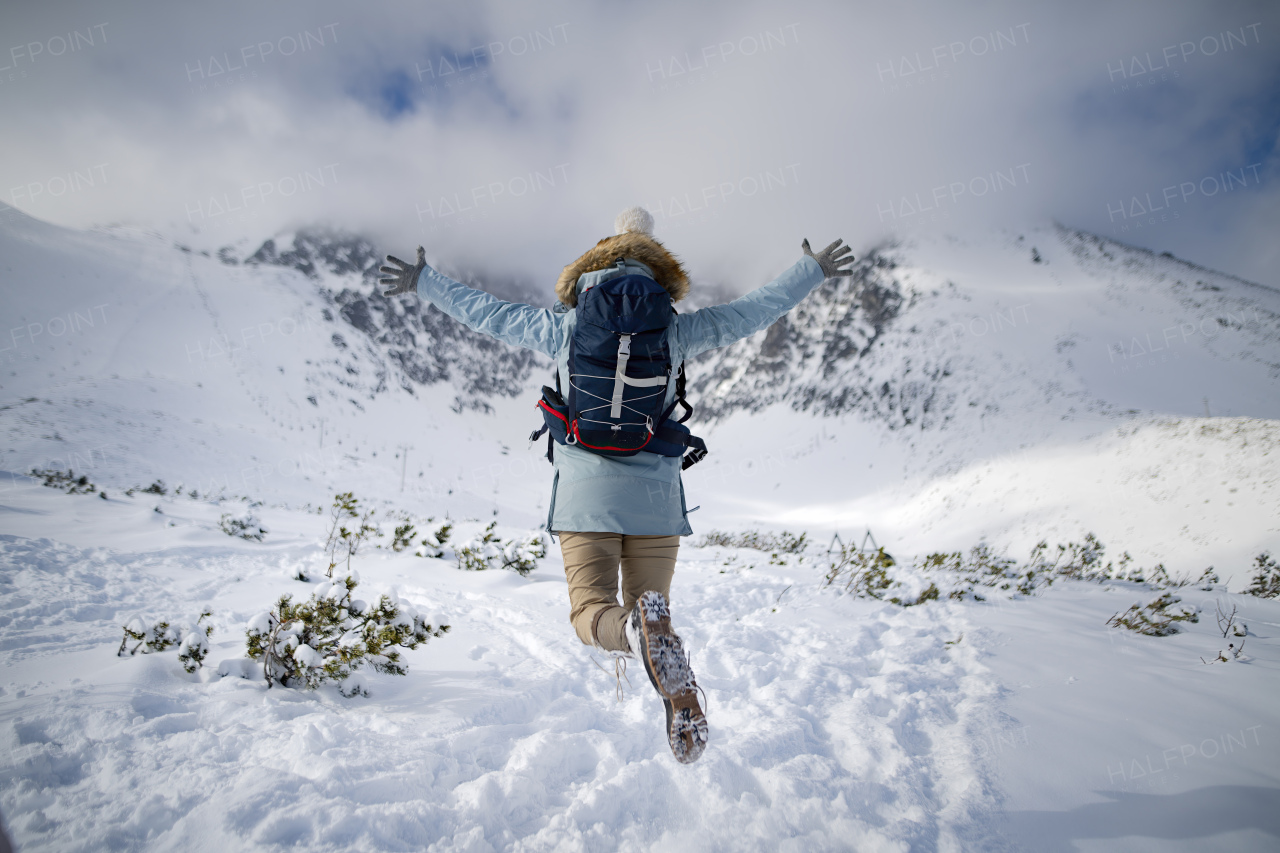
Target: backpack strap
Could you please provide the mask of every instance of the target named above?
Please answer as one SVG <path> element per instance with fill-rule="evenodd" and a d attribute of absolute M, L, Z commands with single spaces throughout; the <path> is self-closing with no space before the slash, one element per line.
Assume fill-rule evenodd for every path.
<path fill-rule="evenodd" d="M 626 382 L 626 367 L 629 360 L 631 334 L 620 334 L 616 358 L 616 368 L 609 417 L 613 419 L 620 419 L 621 413 L 623 394 Z"/>
<path fill-rule="evenodd" d="M 548 433 L 547 438 L 547 450 L 545 456 L 548 462 L 554 465 L 554 441 L 552 436 Z M 559 367 L 557 363 L 555 370 L 556 392 L 562 399 L 563 395 L 561 385 Z M 543 429 L 547 429 L 545 422 Z"/>
<path fill-rule="evenodd" d="M 664 428 L 659 430 L 659 438 L 677 444 L 681 444 L 691 449 L 682 458 L 682 470 L 686 470 L 704 458 L 708 452 L 705 442 L 699 437 Z M 682 424 L 694 414 L 694 407 L 686 400 L 686 380 L 684 359 L 678 369 L 675 398 L 664 414 L 663 422 L 672 414 L 677 403 L 685 409 L 685 414 L 675 422 Z M 678 313 L 673 304 L 672 309 L 673 313 Z"/>
<path fill-rule="evenodd" d="M 682 470 L 685 470 L 700 461 L 706 456 L 708 451 L 704 440 L 696 436 L 664 426 L 657 429 L 654 436 L 661 441 L 683 446 L 689 448 L 689 452 L 682 456 Z"/>
<path fill-rule="evenodd" d="M 630 352 L 631 334 L 623 333 L 619 338 L 614 384 L 609 413 L 609 417 L 616 419 L 621 417 L 622 404 L 625 385 L 630 385 L 634 387 L 646 387 L 666 384 L 669 377 L 665 375 L 648 378 L 630 378 L 626 376 L 626 367 L 629 360 Z"/>
<path fill-rule="evenodd" d="M 683 423 L 691 417 L 694 412 L 694 407 L 686 400 L 686 388 L 685 365 L 683 359 L 679 367 L 676 380 L 675 395 L 672 403 L 662 413 L 659 423 L 663 423 L 672 415 L 677 404 L 685 408 L 685 414 L 677 419 L 677 423 Z M 673 314 L 679 314 L 673 304 L 672 309 Z"/>
<path fill-rule="evenodd" d="M 678 373 L 676 385 L 676 395 L 673 405 L 677 403 L 685 408 L 686 413 L 676 421 L 679 423 L 683 423 L 691 417 L 694 412 L 694 407 L 688 403 L 685 395 L 686 383 L 684 364 L 682 360 Z"/>
<path fill-rule="evenodd" d="M 547 433 L 547 450 L 545 456 L 548 462 L 554 464 L 554 441 L 553 437 L 549 432 L 549 425 L 544 421 L 543 425 L 531 433 L 529 437 L 530 445 L 545 433 Z M 555 371 L 556 385 L 556 398 L 562 401 L 562 394 L 558 366 Z M 544 395 L 550 390 L 545 385 L 543 389 Z"/>

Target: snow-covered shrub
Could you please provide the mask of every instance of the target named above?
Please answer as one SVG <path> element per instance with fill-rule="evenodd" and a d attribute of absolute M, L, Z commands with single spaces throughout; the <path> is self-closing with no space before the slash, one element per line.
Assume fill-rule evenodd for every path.
<path fill-rule="evenodd" d="M 390 547 L 397 553 L 413 545 L 413 538 L 416 534 L 416 530 L 413 524 L 406 520 L 403 524 L 398 525 L 395 529 Z"/>
<path fill-rule="evenodd" d="M 448 631 L 450 626 L 432 627 L 412 608 L 385 594 L 372 606 L 351 596 L 359 581 L 353 573 L 320 585 L 307 601 L 294 603 L 288 595 L 282 596 L 274 608 L 251 619 L 246 631 L 249 658 L 262 662 L 264 677 L 269 685 L 314 688 L 329 680 L 341 684 L 367 663 L 377 672 L 404 675 L 407 670 L 397 649 L 412 649 Z M 365 692 L 358 687 L 342 694 L 351 696 Z"/>
<path fill-rule="evenodd" d="M 1129 568 L 1132 558 L 1128 552 L 1122 553 L 1117 563 L 1104 562 L 1106 547 L 1091 531 L 1086 534 L 1082 543 L 1069 542 L 1057 545 L 1053 560 L 1048 560 L 1048 543 L 1042 540 L 1033 550 L 1029 562 L 1029 568 L 1039 574 L 1070 579 L 1100 582 L 1107 580 L 1128 580 L 1139 583 L 1146 582 L 1141 568 Z"/>
<path fill-rule="evenodd" d="M 1237 605 L 1232 605 L 1229 613 L 1225 608 L 1223 600 L 1219 598 L 1215 603 L 1217 625 L 1223 639 L 1230 637 L 1240 639 L 1238 648 L 1234 641 L 1228 644 L 1229 658 L 1221 649 L 1212 661 L 1206 661 L 1201 657 L 1202 662 L 1206 664 L 1224 662 L 1250 660 L 1243 653 L 1249 632 L 1247 625 L 1238 619 L 1238 609 Z"/>
<path fill-rule="evenodd" d="M 474 571 L 479 571 L 497 567 L 492 563 L 501 556 L 502 542 L 494 531 L 497 521 L 490 523 L 483 531 L 455 549 L 459 568 Z"/>
<path fill-rule="evenodd" d="M 1175 623 L 1185 621 L 1193 623 L 1198 622 L 1198 616 L 1195 610 L 1182 607 L 1170 610 L 1182 600 L 1166 592 L 1144 606 L 1135 604 L 1122 613 L 1115 613 L 1105 624 L 1109 626 L 1122 627 L 1144 635 L 1161 637 L 1179 633 Z"/>
<path fill-rule="evenodd" d="M 908 607 L 939 599 L 941 592 L 937 584 L 916 572 L 897 577 L 890 574 L 897 562 L 881 547 L 871 550 L 849 545 L 835 552 L 825 579 L 828 586 L 843 580 L 843 589 L 857 597 L 870 598 Z"/>
<path fill-rule="evenodd" d="M 1025 594 L 1032 594 L 1036 586 L 1035 549 L 1030 564 L 1022 569 L 1016 560 L 998 554 L 987 544 L 981 542 L 971 548 L 967 556 L 963 552 L 931 553 L 915 563 L 914 568 L 927 576 L 939 575 L 950 599 L 962 599 L 967 596 L 979 600 L 986 600 L 975 590 L 981 587 L 996 588 L 1007 591 L 1012 590 Z"/>
<path fill-rule="evenodd" d="M 537 560 L 545 557 L 547 548 L 545 534 L 537 532 L 524 539 L 503 540 L 494 533 L 496 521 L 469 541 L 456 549 L 459 568 L 474 571 L 505 568 L 515 571 L 524 577 L 536 568 Z"/>
<path fill-rule="evenodd" d="M 209 651 L 208 639 L 212 632 L 212 625 L 205 625 L 201 631 L 198 623 L 211 614 L 206 610 L 197 621 L 197 629 L 186 633 L 179 645 L 178 658 L 188 673 L 194 673 L 198 668 L 203 667 L 203 662 Z"/>
<path fill-rule="evenodd" d="M 451 523 L 445 522 L 433 532 L 424 537 L 421 541 L 421 548 L 414 554 L 419 557 L 440 558 L 444 553 L 444 547 L 449 541 L 453 527 Z M 429 524 L 433 519 L 428 519 Z"/>
<path fill-rule="evenodd" d="M 1280 567 L 1267 551 L 1255 557 L 1255 573 L 1250 587 L 1245 590 L 1246 594 L 1264 598 L 1273 598 L 1280 597 Z"/>
<path fill-rule="evenodd" d="M 797 536 L 786 530 L 776 534 L 770 533 L 762 534 L 758 531 L 746 531 L 739 533 L 733 533 L 722 531 L 709 531 L 702 539 L 698 547 L 716 546 L 738 548 L 749 548 L 771 553 L 775 561 L 783 554 L 801 554 L 808 545 L 807 534 L 803 532 Z"/>
<path fill-rule="evenodd" d="M 156 653 L 167 650 L 181 641 L 180 630 L 166 621 L 159 621 L 148 627 L 143 619 L 134 616 L 123 628 L 124 635 L 117 653 L 118 657 L 123 656 L 127 649 L 129 655 Z M 138 643 L 131 648 L 127 648 L 130 641 Z"/>
<path fill-rule="evenodd" d="M 205 619 L 211 616 L 211 611 L 204 610 L 193 625 L 176 625 L 162 620 L 149 626 L 139 617 L 134 617 L 123 627 L 124 635 L 116 656 L 143 654 L 161 652 L 178 645 L 178 659 L 189 674 L 202 666 L 208 651 L 208 638 L 212 631 L 212 625 L 202 625 Z M 132 648 L 128 648 L 130 641 L 137 643 Z"/>
<path fill-rule="evenodd" d="M 1151 570 L 1149 577 L 1137 579 L 1157 589 L 1179 589 L 1193 584 L 1204 591 L 1211 591 L 1221 580 L 1212 567 L 1206 568 L 1196 580 L 1189 573 L 1181 573 L 1175 576 L 1168 573 L 1163 564 L 1158 564 Z"/>
<path fill-rule="evenodd" d="M 968 596 L 983 600 L 977 588 L 985 587 L 1033 596 L 1038 589 L 1062 579 L 1101 583 L 1109 581 L 1126 581 L 1160 589 L 1183 586 L 1191 582 L 1189 578 L 1172 579 L 1161 564 L 1148 571 L 1132 565 L 1133 557 L 1126 551 L 1114 562 L 1105 560 L 1106 546 L 1089 532 L 1081 543 L 1058 544 L 1051 553 L 1047 542 L 1042 540 L 1033 548 L 1025 562 L 998 555 L 985 542 L 973 547 L 966 557 L 959 552 L 951 554 L 932 554 L 916 565 L 923 571 L 940 570 L 959 575 L 960 583 L 950 590 L 949 597 L 962 599 Z M 1217 581 L 1211 570 L 1206 570 L 1199 582 Z"/>
<path fill-rule="evenodd" d="M 1047 571 L 1068 578 L 1083 580 L 1091 580 L 1110 575 L 1109 564 L 1105 570 L 1102 561 L 1105 551 L 1105 547 L 1092 532 L 1086 534 L 1084 543 L 1058 544 L 1056 558 L 1050 563 L 1044 558 L 1048 542 L 1042 540 L 1033 552 L 1032 561 Z"/>
<path fill-rule="evenodd" d="M 325 544 L 325 551 L 329 558 L 328 577 L 333 577 L 333 572 L 340 560 L 344 561 L 346 571 L 350 573 L 350 561 L 358 552 L 368 537 L 382 535 L 378 527 L 370 522 L 376 510 L 361 510 L 358 501 L 351 492 L 337 494 L 331 507 L 330 524 Z M 354 522 L 349 529 L 346 525 L 346 521 L 359 522 L 358 527 Z"/>
<path fill-rule="evenodd" d="M 86 475 L 76 477 L 70 468 L 65 472 L 48 469 L 33 469 L 29 472 L 31 477 L 43 480 L 43 486 L 60 489 L 69 494 L 92 494 L 97 492 L 97 487 L 89 481 Z M 105 492 L 100 495 L 106 498 Z"/>
<path fill-rule="evenodd" d="M 1245 655 L 1243 651 L 1246 641 L 1242 640 L 1238 649 L 1234 643 L 1229 643 L 1227 651 L 1231 653 L 1229 658 L 1221 649 L 1215 658 L 1207 661 L 1201 656 L 1202 663 L 1209 665 L 1221 662 L 1224 663 L 1234 660 L 1243 662 L 1247 662 L 1252 659 Z"/>
<path fill-rule="evenodd" d="M 986 543 L 979 543 L 966 552 L 934 552 L 901 567 L 884 550 L 845 546 L 832 552 L 826 579 L 828 586 L 840 582 L 844 589 L 860 597 L 873 598 L 907 606 L 944 597 L 955 600 L 985 601 L 992 593 L 1035 595 L 1038 589 L 1063 579 L 1097 582 L 1124 580 L 1157 589 L 1186 585 L 1190 579 L 1172 581 L 1161 565 L 1148 572 L 1131 566 L 1132 558 L 1126 552 L 1114 563 L 1105 560 L 1105 546 L 1091 533 L 1080 543 L 1059 544 L 1051 553 L 1047 541 L 1038 542 L 1025 562 L 999 554 Z M 1197 583 L 1211 587 L 1218 577 L 1208 569 Z"/>
<path fill-rule="evenodd" d="M 832 558 L 826 578 L 827 586 L 843 579 L 843 589 L 857 596 L 880 599 L 884 598 L 884 592 L 895 584 L 886 571 L 896 565 L 895 560 L 881 547 L 873 551 L 859 548 L 852 544 L 841 546 Z"/>
<path fill-rule="evenodd" d="M 241 538 L 250 541 L 262 541 L 265 534 L 269 532 L 254 513 L 250 512 L 241 518 L 237 518 L 228 513 L 222 514 L 219 521 L 219 528 L 229 536 Z"/>
<path fill-rule="evenodd" d="M 929 601 L 935 601 L 939 599 L 940 592 L 936 584 L 931 582 L 927 587 L 914 596 L 895 596 L 888 599 L 891 603 L 898 604 L 905 607 L 914 606 Z"/>

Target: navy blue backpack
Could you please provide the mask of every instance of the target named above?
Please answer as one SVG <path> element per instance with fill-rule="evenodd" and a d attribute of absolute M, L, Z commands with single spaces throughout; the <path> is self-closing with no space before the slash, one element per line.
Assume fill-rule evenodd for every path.
<path fill-rule="evenodd" d="M 570 384 L 566 400 L 556 371 L 556 390 L 544 385 L 538 405 L 545 423 L 529 437 L 533 440 L 548 432 L 548 459 L 553 459 L 553 443 L 576 446 L 604 456 L 631 456 L 642 451 L 683 458 L 682 468 L 687 468 L 706 456 L 706 445 L 683 424 L 694 412 L 684 398 L 685 386 L 683 363 L 676 377 L 676 396 L 669 406 L 663 407 L 672 369 L 666 334 L 675 313 L 670 294 L 653 279 L 642 274 L 623 274 L 591 286 L 578 296 L 576 322 L 569 345 L 567 372 Z M 677 404 L 686 410 L 678 420 L 671 417 Z"/>

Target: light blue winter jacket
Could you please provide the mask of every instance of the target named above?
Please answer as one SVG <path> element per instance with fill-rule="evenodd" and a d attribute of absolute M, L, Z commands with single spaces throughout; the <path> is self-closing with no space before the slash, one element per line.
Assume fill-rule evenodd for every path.
<path fill-rule="evenodd" d="M 552 531 L 615 532 L 636 535 L 691 535 L 682 481 L 680 458 L 642 452 L 630 457 L 605 457 L 572 445 L 555 445 L 554 476 L 547 528 Z M 724 346 L 766 328 L 802 300 L 825 279 L 818 262 L 806 255 L 772 282 L 726 304 L 711 306 L 674 317 L 668 332 L 668 345 L 672 358 L 672 371 L 665 404 L 673 401 L 680 362 L 707 350 Z M 458 322 L 509 344 L 529 348 L 555 359 L 563 388 L 568 388 L 567 366 L 569 342 L 577 318 L 574 308 L 561 312 L 505 301 L 450 279 L 427 265 L 419 275 L 417 293 Z M 650 267 L 627 257 L 625 264 L 582 274 L 577 283 L 578 292 L 616 275 L 641 272 L 652 277 Z"/>

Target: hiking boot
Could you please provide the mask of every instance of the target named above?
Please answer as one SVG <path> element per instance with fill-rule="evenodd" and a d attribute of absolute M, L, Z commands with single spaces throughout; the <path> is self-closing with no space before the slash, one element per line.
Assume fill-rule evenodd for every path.
<path fill-rule="evenodd" d="M 676 760 L 687 764 L 696 761 L 704 751 L 708 734 L 706 718 L 698 701 L 698 688 L 680 639 L 671 626 L 669 609 L 665 596 L 655 591 L 647 591 L 639 598 L 627 620 L 625 630 L 632 652 L 641 660 L 654 688 L 662 699 L 665 709 L 669 744 Z"/>

